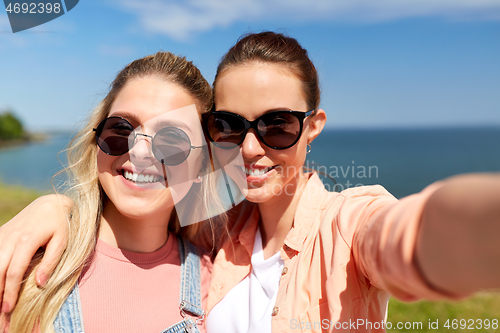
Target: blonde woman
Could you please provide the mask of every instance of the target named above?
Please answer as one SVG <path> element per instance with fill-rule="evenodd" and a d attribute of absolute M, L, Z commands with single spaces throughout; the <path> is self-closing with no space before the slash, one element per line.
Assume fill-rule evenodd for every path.
<path fill-rule="evenodd" d="M 329 332 L 335 330 L 350 332 L 383 331 L 390 294 L 407 301 L 423 298 L 461 298 L 481 288 L 500 287 L 500 246 L 496 236 L 500 233 L 500 175 L 467 175 L 449 179 L 431 185 L 420 193 L 398 200 L 380 186 L 369 186 L 349 189 L 339 193 L 328 192 L 317 175 L 302 169 L 307 153 L 327 122 L 325 112 L 319 108 L 320 94 L 317 72 L 305 51 L 295 39 L 271 31 L 246 36 L 237 42 L 221 60 L 214 83 L 215 110 L 203 115 L 206 134 L 212 142 L 218 161 L 230 161 L 240 152 L 243 160 L 225 169 L 228 175 L 240 185 L 246 200 L 230 214 L 229 237 L 218 238 L 216 244 L 218 251 L 213 263 L 212 279 L 207 304 L 207 331 L 216 333 L 265 332 Z M 31 207 L 1 233 L 2 238 L 19 233 L 41 245 L 48 229 L 59 239 L 60 214 L 55 199 L 46 198 Z M 15 279 L 32 246 L 12 249 L 12 241 L 6 241 L 6 261 L 16 262 L 12 272 L 2 260 L 0 267 Z M 33 227 L 41 233 L 32 237 L 25 232 L 36 220 L 36 213 L 59 220 L 44 227 Z M 16 286 L 7 284 L 8 303 L 15 299 Z"/>
<path fill-rule="evenodd" d="M 10 332 L 52 332 L 176 332 L 185 329 L 189 332 L 198 332 L 197 324 L 203 317 L 203 306 L 207 296 L 211 265 L 208 257 L 200 255 L 197 249 L 187 240 L 198 234 L 201 224 L 193 223 L 181 229 L 179 219 L 182 212 L 185 220 L 190 211 L 180 212 L 181 203 L 188 202 L 189 210 L 208 209 L 206 193 L 212 184 L 211 178 L 206 176 L 209 163 L 208 152 L 200 124 L 200 115 L 212 106 L 212 92 L 210 86 L 191 62 L 167 52 L 161 52 L 130 63 L 118 74 L 107 95 L 90 116 L 89 122 L 74 138 L 69 149 L 69 173 L 74 202 L 68 222 L 67 246 L 51 277 L 43 288 L 38 288 L 35 281 L 35 273 L 40 257 L 33 258 L 31 271 L 23 282 L 17 304 L 11 314 Z M 200 202 L 199 208 L 192 207 Z"/>

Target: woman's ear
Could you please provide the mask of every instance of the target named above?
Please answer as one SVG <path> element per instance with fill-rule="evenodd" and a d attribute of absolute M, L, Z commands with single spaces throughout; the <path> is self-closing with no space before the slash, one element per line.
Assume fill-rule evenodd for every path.
<path fill-rule="evenodd" d="M 317 109 L 315 113 L 312 117 L 310 117 L 309 129 L 308 138 L 308 144 L 309 144 L 320 134 L 324 127 L 327 119 L 325 111 L 322 109 Z"/>

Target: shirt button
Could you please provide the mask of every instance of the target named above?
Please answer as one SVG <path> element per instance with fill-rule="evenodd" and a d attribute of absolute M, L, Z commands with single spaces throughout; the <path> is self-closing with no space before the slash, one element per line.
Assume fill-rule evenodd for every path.
<path fill-rule="evenodd" d="M 286 268 L 285 266 L 282 271 L 282 274 L 280 275 L 284 275 L 287 274 L 288 270 L 287 266 Z"/>
<path fill-rule="evenodd" d="M 280 309 L 276 306 L 277 307 L 274 307 L 272 312 L 272 316 L 276 316 L 278 314 L 279 310 Z"/>

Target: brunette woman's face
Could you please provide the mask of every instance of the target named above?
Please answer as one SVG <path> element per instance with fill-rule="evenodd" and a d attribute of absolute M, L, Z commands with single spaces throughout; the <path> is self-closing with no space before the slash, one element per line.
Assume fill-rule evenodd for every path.
<path fill-rule="evenodd" d="M 99 180 L 109 200 L 122 215 L 132 218 L 144 217 L 153 214 L 164 214 L 172 209 L 172 206 L 183 198 L 196 180 L 200 169 L 202 149 L 191 149 L 188 159 L 176 166 L 165 166 L 155 158 L 151 150 L 151 138 L 161 129 L 168 126 L 172 126 L 182 129 L 189 137 L 193 146 L 202 146 L 204 142 L 197 111 L 195 101 L 187 91 L 178 85 L 154 76 L 149 76 L 131 79 L 117 95 L 111 107 L 108 117 L 114 116 L 124 118 L 134 127 L 136 132 L 145 134 L 152 137 L 137 136 L 135 143 L 126 154 L 111 157 L 98 148 L 97 159 Z"/>
<path fill-rule="evenodd" d="M 251 121 L 268 112 L 280 110 L 309 111 L 304 95 L 301 82 L 288 68 L 280 65 L 256 62 L 252 62 L 227 69 L 217 78 L 215 94 L 215 105 L 217 111 L 226 111 L 238 114 Z M 240 151 L 243 158 L 243 164 L 226 169 L 231 178 L 236 179 L 246 178 L 248 190 L 243 189 L 243 193 L 248 200 L 254 202 L 264 202 L 277 196 L 286 195 L 291 195 L 295 192 L 306 156 L 307 145 L 320 133 L 326 119 L 323 110 L 318 110 L 315 116 L 307 117 L 304 121 L 304 127 L 299 141 L 292 147 L 282 150 L 275 150 L 262 143 L 253 129 L 248 130 L 246 137 L 240 147 Z M 219 159 L 225 164 L 223 151 L 217 149 Z"/>

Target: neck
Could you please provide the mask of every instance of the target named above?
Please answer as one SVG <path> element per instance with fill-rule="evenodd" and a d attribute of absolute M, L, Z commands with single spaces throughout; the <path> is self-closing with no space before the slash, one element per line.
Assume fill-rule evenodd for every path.
<path fill-rule="evenodd" d="M 300 197 L 307 182 L 308 176 L 301 172 L 290 182 L 293 182 L 293 191 L 290 191 L 290 187 L 280 195 L 276 196 L 265 202 L 259 203 L 260 219 L 260 228 L 262 239 L 264 255 L 265 259 L 269 258 L 281 249 L 289 232 L 293 225 L 295 215 Z"/>
<path fill-rule="evenodd" d="M 127 251 L 143 253 L 153 252 L 159 249 L 166 243 L 168 236 L 168 225 L 173 207 L 168 210 L 168 212 L 140 218 L 125 216 L 118 211 L 111 201 L 107 200 L 101 220 L 99 232 L 99 239 L 111 245 Z"/>

